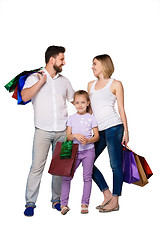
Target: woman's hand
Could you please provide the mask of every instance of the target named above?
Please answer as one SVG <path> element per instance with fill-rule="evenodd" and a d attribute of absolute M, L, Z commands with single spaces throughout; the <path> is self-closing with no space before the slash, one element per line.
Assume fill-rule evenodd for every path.
<path fill-rule="evenodd" d="M 128 132 L 124 132 L 123 139 L 122 140 L 122 144 L 127 145 L 129 141 L 129 136 Z"/>

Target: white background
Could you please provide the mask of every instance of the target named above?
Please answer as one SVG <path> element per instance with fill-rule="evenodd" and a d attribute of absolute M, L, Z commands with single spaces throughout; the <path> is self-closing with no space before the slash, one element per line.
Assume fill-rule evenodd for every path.
<path fill-rule="evenodd" d="M 61 239 L 95 239 L 110 238 L 115 239 L 119 237 L 125 239 L 159 239 L 159 187 L 160 183 L 159 172 L 160 164 L 159 149 L 160 123 L 159 106 L 159 91 L 160 71 L 159 63 L 160 49 L 159 45 L 160 39 L 159 33 L 160 21 L 160 1 L 152 0 L 123 1 L 119 0 L 75 1 L 7 1 L 0 1 L 0 29 L 1 33 L 0 42 L 0 65 L 1 69 L 0 88 L 0 145 L 1 149 L 0 188 L 0 195 L 1 239 L 52 239 L 56 238 Z M 102 194 L 93 182 L 89 215 L 80 215 L 80 206 L 82 191 L 82 166 L 78 169 L 72 182 L 69 205 L 72 210 L 65 216 L 52 209 L 50 201 L 51 193 L 50 187 L 51 177 L 48 173 L 48 169 L 51 158 L 51 150 L 43 176 L 34 218 L 26 218 L 23 214 L 25 202 L 24 198 L 26 182 L 31 162 L 32 144 L 34 131 L 32 103 L 25 106 L 18 106 L 15 101 L 3 86 L 23 70 L 30 70 L 44 65 L 44 53 L 49 45 L 63 45 L 66 49 L 66 65 L 63 71 L 63 75 L 69 78 L 75 90 L 86 89 L 88 81 L 95 80 L 91 69 L 93 57 L 99 54 L 107 53 L 112 57 L 115 67 L 114 78 L 122 81 L 125 92 L 125 105 L 130 135 L 129 147 L 137 153 L 145 157 L 154 173 L 146 186 L 142 188 L 137 186 L 124 183 L 122 196 L 120 200 L 120 211 L 106 214 L 99 213 L 94 207 L 103 201 Z M 110 169 L 107 150 L 105 150 L 96 163 L 103 173 L 112 191 L 112 173 Z M 69 105 L 69 114 L 74 113 L 74 108 Z"/>

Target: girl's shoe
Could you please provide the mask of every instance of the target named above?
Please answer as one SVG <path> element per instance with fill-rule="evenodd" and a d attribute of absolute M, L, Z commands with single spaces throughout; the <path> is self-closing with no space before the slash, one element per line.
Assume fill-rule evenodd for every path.
<path fill-rule="evenodd" d="M 67 206 L 63 206 L 61 209 L 61 214 L 63 215 L 67 214 L 67 212 L 71 209 Z"/>
<path fill-rule="evenodd" d="M 87 214 L 88 212 L 88 205 L 83 205 L 84 206 L 86 207 L 82 207 L 82 205 L 81 206 L 81 214 Z"/>

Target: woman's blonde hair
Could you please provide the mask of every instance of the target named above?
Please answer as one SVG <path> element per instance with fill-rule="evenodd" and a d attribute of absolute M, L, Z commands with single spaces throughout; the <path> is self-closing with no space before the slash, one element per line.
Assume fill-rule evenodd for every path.
<path fill-rule="evenodd" d="M 106 54 L 102 54 L 104 55 L 99 55 L 93 58 L 95 59 L 92 60 L 96 59 L 102 63 L 103 69 L 103 74 L 105 78 L 110 78 L 114 71 L 114 66 L 112 60 L 110 56 Z"/>

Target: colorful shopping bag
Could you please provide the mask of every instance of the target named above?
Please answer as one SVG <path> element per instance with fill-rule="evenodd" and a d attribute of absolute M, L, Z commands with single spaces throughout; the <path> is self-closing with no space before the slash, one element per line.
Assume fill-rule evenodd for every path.
<path fill-rule="evenodd" d="M 148 183 L 148 179 L 153 175 L 153 173 L 150 167 L 145 158 L 139 155 L 134 152 L 127 146 L 123 146 L 123 168 L 125 164 L 125 166 L 124 177 L 125 178 L 128 180 L 124 182 L 127 182 L 132 183 L 139 186 L 144 186 Z M 134 158 L 136 165 L 136 169 L 134 163 L 132 164 L 134 165 L 133 169 L 134 169 L 134 173 L 133 176 L 138 171 L 139 176 L 139 180 L 135 181 L 135 179 L 134 178 L 130 180 L 129 177 L 131 175 L 132 175 L 130 172 L 130 167 L 131 161 L 132 163 Z M 125 162 L 129 161 L 128 162 L 128 163 Z"/>
<path fill-rule="evenodd" d="M 140 179 L 136 163 L 133 152 L 130 150 L 125 146 L 123 146 L 123 181 L 127 183 L 133 183 L 139 181 Z"/>
<path fill-rule="evenodd" d="M 32 74 L 37 72 L 41 70 L 43 68 L 38 68 L 38 69 L 27 71 L 23 71 L 23 72 L 19 74 L 8 83 L 4 86 L 9 92 L 13 92 L 14 91 L 13 95 L 11 96 L 17 100 L 17 104 L 25 105 L 26 104 L 30 102 L 30 100 L 26 102 L 23 101 L 21 96 L 21 92 L 25 83 L 26 79 Z"/>
<path fill-rule="evenodd" d="M 137 155 L 140 161 L 142 166 L 148 180 L 153 174 L 153 173 L 149 165 L 144 157 Z"/>
<path fill-rule="evenodd" d="M 72 155 L 73 141 L 67 141 L 67 135 L 64 142 L 62 142 L 62 144 L 60 154 L 60 158 L 62 159 L 71 158 Z"/>
<path fill-rule="evenodd" d="M 134 158 L 135 156 L 136 163 L 138 170 L 140 178 L 140 180 L 136 182 L 132 183 L 137 185 L 139 186 L 143 186 L 142 187 L 146 185 L 148 182 L 147 177 L 144 170 L 140 160 L 139 155 L 138 155 L 134 153 Z"/>

